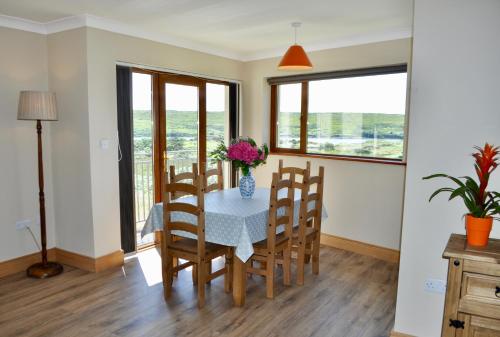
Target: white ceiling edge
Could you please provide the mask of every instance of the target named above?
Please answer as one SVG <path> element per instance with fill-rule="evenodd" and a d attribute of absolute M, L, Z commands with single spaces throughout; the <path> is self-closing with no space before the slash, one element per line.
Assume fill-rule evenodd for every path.
<path fill-rule="evenodd" d="M 149 40 L 192 50 L 239 61 L 245 62 L 277 57 L 283 55 L 287 48 L 281 48 L 263 52 L 244 54 L 218 48 L 201 43 L 194 42 L 154 32 L 142 30 L 132 25 L 125 24 L 112 20 L 87 14 L 66 17 L 45 23 L 35 21 L 17 17 L 0 14 L 0 27 L 4 27 L 37 33 L 46 35 L 82 27 L 90 27 L 130 36 Z M 412 37 L 412 32 L 410 28 L 409 30 L 390 31 L 379 33 L 359 35 L 319 44 L 303 45 L 306 51 L 310 52 L 343 47 L 400 39 Z"/>
<path fill-rule="evenodd" d="M 21 18 L 0 14 L 0 26 L 15 29 L 31 32 L 42 34 L 46 34 L 46 30 L 43 24 L 39 22 Z"/>
<path fill-rule="evenodd" d="M 405 29 L 407 30 L 391 31 L 386 32 L 351 36 L 346 38 L 338 39 L 334 41 L 316 44 L 302 44 L 303 48 L 308 52 L 318 51 L 339 48 L 373 43 L 403 39 L 412 37 L 412 29 Z M 280 48 L 269 51 L 249 54 L 242 58 L 241 61 L 246 62 L 259 60 L 277 57 L 281 57 L 286 52 L 287 48 Z"/>

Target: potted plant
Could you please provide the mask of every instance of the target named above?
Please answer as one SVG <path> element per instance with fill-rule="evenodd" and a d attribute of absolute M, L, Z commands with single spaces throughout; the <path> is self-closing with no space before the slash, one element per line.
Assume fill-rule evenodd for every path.
<path fill-rule="evenodd" d="M 233 163 L 234 168 L 241 169 L 242 175 L 240 178 L 239 186 L 241 197 L 244 199 L 251 199 L 255 191 L 255 180 L 251 173 L 251 168 L 254 168 L 265 163 L 269 152 L 267 145 L 265 144 L 260 147 L 258 147 L 255 141 L 251 138 L 236 138 L 231 141 L 228 148 L 222 141 L 215 150 L 210 153 L 211 157 L 218 160 L 229 161 Z"/>
<path fill-rule="evenodd" d="M 487 245 L 492 225 L 494 219 L 499 220 L 496 215 L 500 214 L 500 193 L 492 191 L 486 191 L 491 173 L 498 167 L 498 158 L 499 148 L 486 143 L 484 148 L 476 147 L 477 152 L 472 155 L 475 159 L 475 170 L 478 177 L 478 182 L 468 176 L 456 178 L 445 174 L 436 174 L 422 178 L 424 179 L 443 178 L 447 178 L 454 182 L 458 186 L 455 188 L 448 187 L 440 188 L 431 195 L 429 201 L 442 192 L 450 192 L 449 201 L 459 196 L 463 200 L 468 212 L 466 215 L 466 226 L 467 240 L 468 244 L 476 246 L 485 246 Z"/>

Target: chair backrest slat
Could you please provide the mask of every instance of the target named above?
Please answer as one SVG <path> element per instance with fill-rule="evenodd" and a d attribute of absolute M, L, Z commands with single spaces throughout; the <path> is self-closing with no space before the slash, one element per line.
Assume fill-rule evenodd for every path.
<path fill-rule="evenodd" d="M 199 214 L 200 210 L 197 206 L 191 204 L 179 202 L 175 202 L 173 203 L 169 203 L 168 202 L 167 207 L 170 212 L 183 212 L 191 214 L 196 216 Z"/>
<path fill-rule="evenodd" d="M 197 193 L 197 186 L 191 184 L 185 183 L 170 183 L 172 184 L 167 184 L 166 188 L 166 192 L 174 192 L 177 194 L 181 192 L 185 194 L 186 195 L 196 195 Z"/>
<path fill-rule="evenodd" d="M 170 232 L 171 231 L 176 230 L 183 231 L 191 233 L 195 235 L 197 235 L 198 230 L 196 226 L 190 223 L 179 221 L 172 221 L 168 224 Z"/>

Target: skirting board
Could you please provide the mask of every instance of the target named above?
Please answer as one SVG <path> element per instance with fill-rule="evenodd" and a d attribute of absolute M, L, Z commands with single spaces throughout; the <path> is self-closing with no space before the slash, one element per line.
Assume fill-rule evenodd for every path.
<path fill-rule="evenodd" d="M 98 258 L 94 258 L 82 255 L 56 248 L 47 249 L 48 259 L 54 261 L 84 270 L 92 272 L 98 272 L 115 267 L 124 265 L 124 254 L 122 250 L 117 251 L 107 255 Z M 0 278 L 26 270 L 31 265 L 41 261 L 41 257 L 39 252 L 6 261 L 0 263 Z"/>
<path fill-rule="evenodd" d="M 6 276 L 20 272 L 25 270 L 31 265 L 36 263 L 41 262 L 41 254 L 39 252 L 27 255 L 1 262 L 0 263 L 0 278 Z M 56 258 L 56 248 L 51 248 L 47 250 L 47 254 L 48 260 L 54 261 Z"/>
<path fill-rule="evenodd" d="M 399 263 L 399 251 L 366 243 L 335 236 L 328 234 L 322 233 L 320 240 L 321 244 L 332 247 L 354 252 L 359 254 L 371 256 L 379 259 L 394 263 Z"/>
<path fill-rule="evenodd" d="M 56 258 L 58 262 L 84 270 L 92 272 L 99 272 L 115 267 L 123 265 L 124 261 L 124 253 L 122 250 L 116 251 L 112 253 L 98 258 L 94 258 L 86 256 L 56 248 Z"/>
<path fill-rule="evenodd" d="M 416 337 L 414 336 L 410 335 L 394 331 L 393 329 L 390 334 L 390 337 Z"/>

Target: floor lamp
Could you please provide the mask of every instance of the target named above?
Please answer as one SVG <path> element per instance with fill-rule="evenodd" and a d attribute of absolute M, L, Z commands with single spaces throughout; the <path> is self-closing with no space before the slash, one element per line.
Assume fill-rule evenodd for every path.
<path fill-rule="evenodd" d="M 27 270 L 27 275 L 36 278 L 45 278 L 55 276 L 62 273 L 63 269 L 62 265 L 56 262 L 51 262 L 47 260 L 47 250 L 45 206 L 43 165 L 42 142 L 42 128 L 41 121 L 53 121 L 57 120 L 57 114 L 55 93 L 36 91 L 21 91 L 19 100 L 18 113 L 18 120 L 36 120 L 36 127 L 38 138 L 38 167 L 39 189 L 39 200 L 40 216 L 42 256 L 42 262 L 31 265 Z"/>

